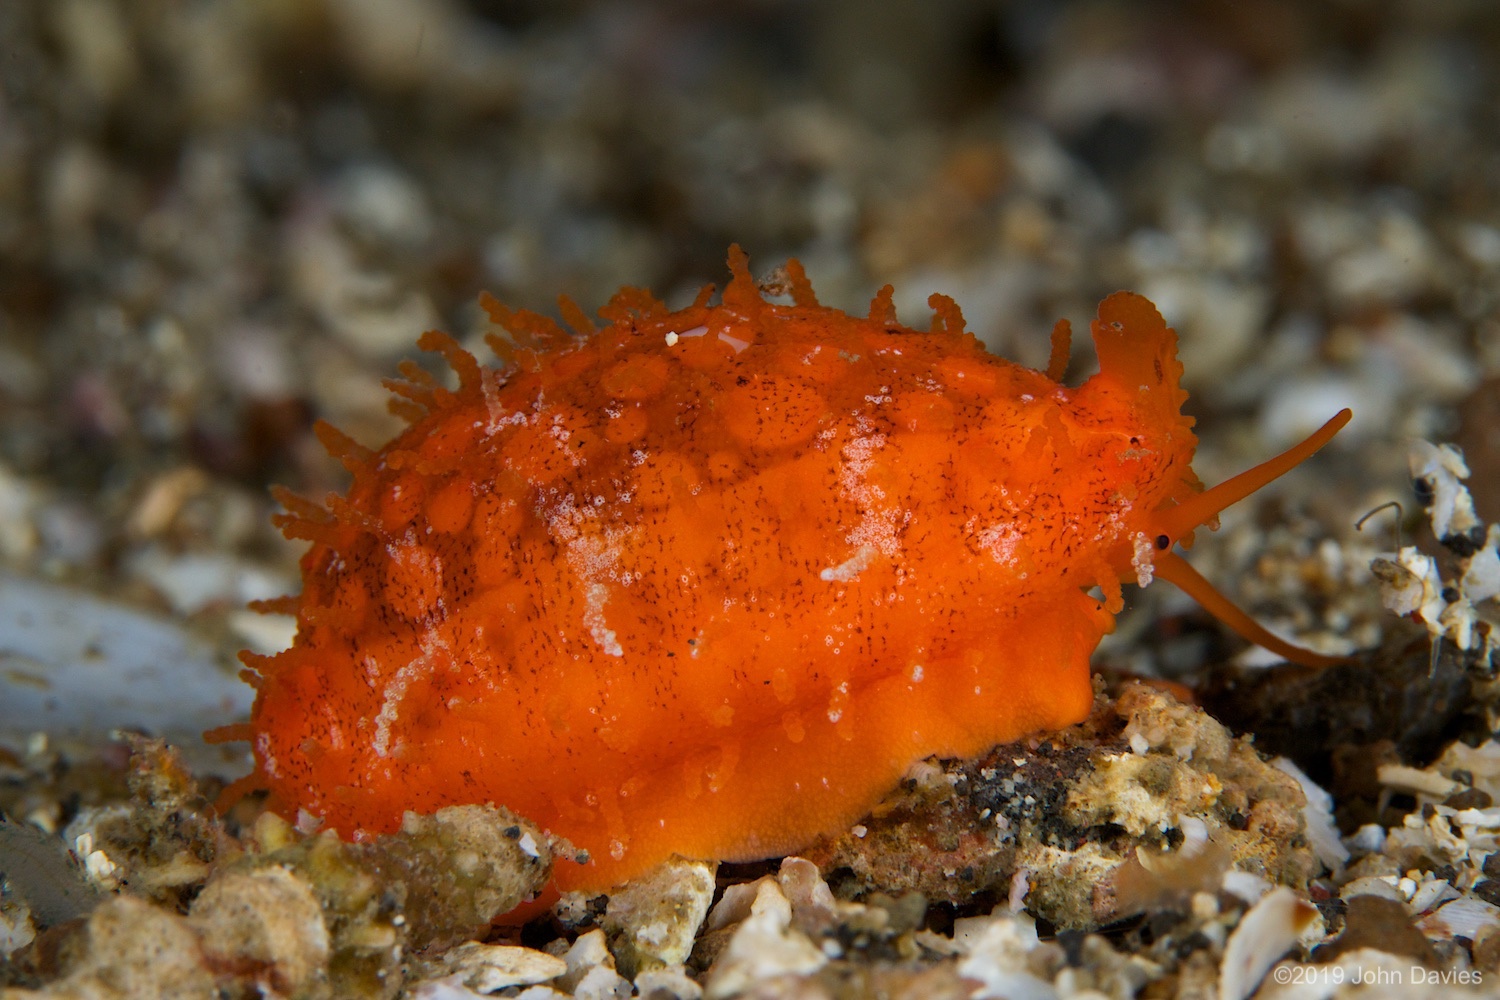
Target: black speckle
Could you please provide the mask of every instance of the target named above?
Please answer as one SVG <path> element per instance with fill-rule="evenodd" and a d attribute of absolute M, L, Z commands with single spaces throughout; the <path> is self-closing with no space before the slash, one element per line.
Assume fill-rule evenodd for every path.
<path fill-rule="evenodd" d="M 1476 525 L 1461 533 L 1451 533 L 1440 540 L 1444 546 L 1461 558 L 1469 558 L 1485 546 L 1486 534 L 1484 526 Z"/>

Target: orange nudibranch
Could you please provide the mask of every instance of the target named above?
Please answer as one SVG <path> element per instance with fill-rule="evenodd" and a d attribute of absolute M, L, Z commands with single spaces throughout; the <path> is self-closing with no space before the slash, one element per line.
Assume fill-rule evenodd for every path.
<path fill-rule="evenodd" d="M 1299 663 L 1328 661 L 1269 636 L 1169 550 L 1222 510 L 1306 458 L 1348 421 L 1347 410 L 1298 448 L 1206 492 L 1189 467 L 1197 441 L 1184 414 L 1175 334 L 1146 299 L 1123 291 L 1105 299 L 1092 326 L 1101 371 L 1075 388 L 1060 384 L 1069 331 L 1060 323 L 1046 373 L 996 358 L 980 346 L 953 301 L 935 295 L 929 331 L 899 324 L 887 286 L 864 317 L 821 306 L 797 261 L 783 271 L 791 304 L 768 302 L 733 247 L 730 282 L 716 305 L 708 291 L 677 312 L 640 290 L 622 290 L 600 311 L 601 327 L 565 302 L 569 329 L 486 299 L 501 367 L 485 368 L 444 334 L 427 333 L 419 346 L 443 353 L 458 375 L 451 389 L 409 364 L 392 387 L 410 426 L 382 449 L 366 449 L 326 426 L 319 435 L 353 473 L 350 490 L 319 505 L 283 493 L 285 534 L 308 541 L 295 645 L 274 657 L 245 656 L 257 694 L 249 727 L 259 784 L 290 814 L 299 810 L 350 837 L 395 830 L 404 811 L 494 800 L 588 849 L 594 861 L 556 871 L 563 888 L 607 888 L 675 854 L 737 861 L 776 856 L 855 822 L 922 756 L 973 756 L 1002 741 L 1079 722 L 1091 707 L 1090 655 L 1122 606 L 1121 584 L 1163 576 L 1185 588 L 1234 629 Z"/>

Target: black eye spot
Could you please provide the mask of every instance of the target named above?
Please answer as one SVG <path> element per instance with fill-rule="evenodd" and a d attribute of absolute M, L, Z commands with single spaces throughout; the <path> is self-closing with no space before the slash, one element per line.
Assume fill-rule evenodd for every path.
<path fill-rule="evenodd" d="M 1134 436 L 1129 438 L 1129 443 L 1133 446 L 1138 446 L 1140 442 L 1138 437 Z"/>
<path fill-rule="evenodd" d="M 1171 544 L 1171 540 L 1167 534 L 1161 534 L 1155 540 L 1155 545 L 1158 550 L 1165 550 L 1169 548 Z"/>

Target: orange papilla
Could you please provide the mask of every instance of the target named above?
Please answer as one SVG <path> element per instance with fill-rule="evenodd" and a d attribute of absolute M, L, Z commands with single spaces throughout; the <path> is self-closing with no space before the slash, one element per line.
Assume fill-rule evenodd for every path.
<path fill-rule="evenodd" d="M 641 290 L 623 290 L 599 314 L 606 326 L 587 338 L 485 299 L 506 367 L 483 371 L 446 338 L 427 337 L 462 373 L 456 391 L 421 378 L 397 386 L 415 419 L 391 444 L 371 452 L 326 429 L 319 434 L 354 473 L 350 491 L 322 507 L 288 497 L 287 533 L 310 540 L 293 648 L 249 664 L 260 677 L 250 726 L 259 783 L 289 812 L 301 809 L 348 836 L 396 830 L 403 812 L 471 802 L 501 802 L 589 850 L 593 864 L 558 868 L 563 888 L 606 888 L 674 854 L 745 861 L 795 850 L 856 820 L 921 756 L 976 754 L 999 742 L 1081 721 L 1092 702 L 1088 658 L 1113 621 L 1122 579 L 1138 575 L 1142 544 L 1167 509 L 1186 510 L 1200 488 L 1189 467 L 1196 441 L 1184 416 L 1174 335 L 1144 298 L 1121 292 L 1105 300 L 1093 330 L 1102 370 L 1075 390 L 1056 381 L 1067 359 L 1067 330 L 1057 330 L 1046 374 L 988 355 L 946 299 L 929 333 L 900 326 L 886 288 L 863 319 L 819 305 L 799 264 L 786 266 L 791 306 L 765 300 L 737 247 L 721 305 L 704 296 L 675 314 Z"/>

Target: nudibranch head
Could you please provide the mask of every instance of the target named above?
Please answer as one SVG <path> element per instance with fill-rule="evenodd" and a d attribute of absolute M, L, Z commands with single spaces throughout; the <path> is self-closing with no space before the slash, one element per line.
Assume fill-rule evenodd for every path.
<path fill-rule="evenodd" d="M 404 811 L 494 800 L 589 850 L 594 863 L 557 872 L 563 887 L 606 888 L 672 855 L 748 860 L 794 850 L 857 819 L 920 757 L 974 755 L 1001 741 L 1082 720 L 1092 700 L 1089 657 L 1121 605 L 1119 584 L 1176 564 L 1153 540 L 1181 538 L 1224 505 L 1192 475 L 1193 424 L 1183 413 L 1174 335 L 1147 300 L 1123 292 L 1105 299 L 1093 328 L 1101 371 L 1076 389 L 1060 384 L 1068 330 L 1060 324 L 1046 373 L 994 358 L 966 331 L 957 305 L 937 295 L 929 331 L 901 326 L 884 288 L 864 317 L 821 306 L 796 261 L 782 273 L 791 304 L 767 302 L 737 247 L 719 304 L 707 293 L 675 312 L 641 290 L 622 290 L 600 313 L 601 327 L 565 302 L 570 330 L 486 299 L 502 367 L 485 368 L 444 334 L 427 333 L 419 346 L 443 353 L 458 375 L 452 389 L 408 365 L 393 386 L 408 429 L 376 451 L 323 426 L 319 436 L 353 473 L 350 490 L 319 505 L 283 493 L 285 533 L 308 540 L 302 595 L 279 604 L 298 616 L 295 645 L 274 657 L 245 657 L 257 695 L 250 723 L 225 734 L 252 740 L 257 774 L 278 808 L 357 836 L 396 829 Z"/>

